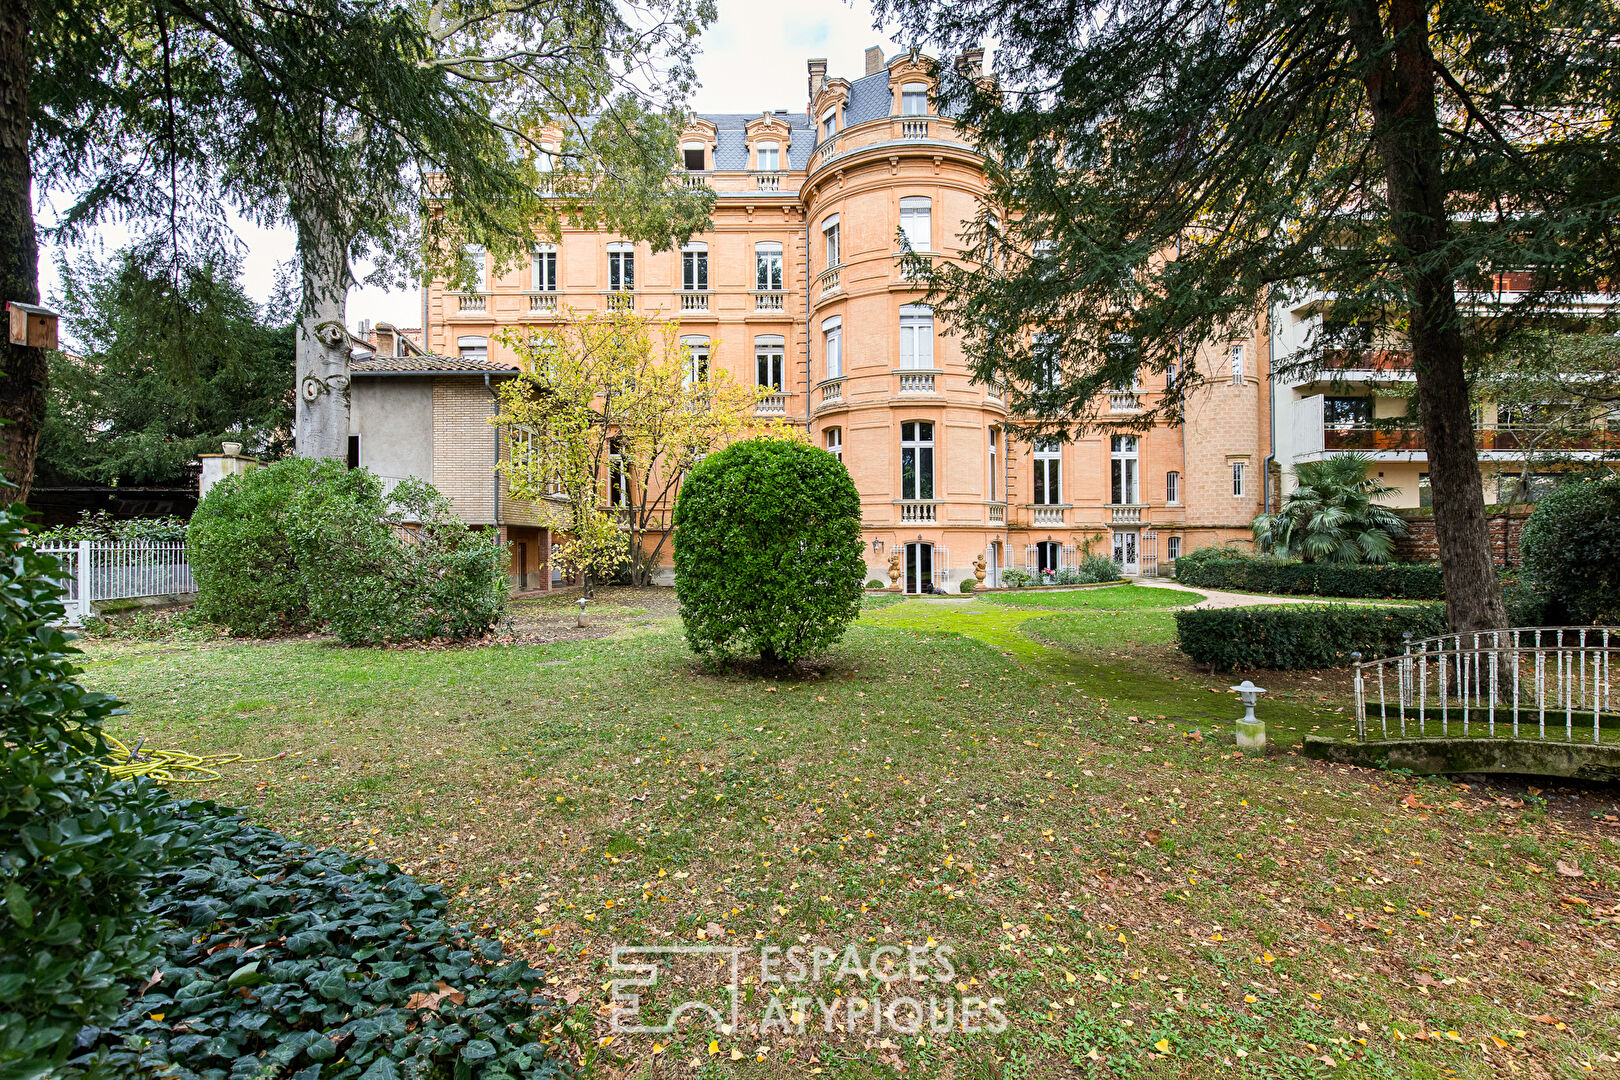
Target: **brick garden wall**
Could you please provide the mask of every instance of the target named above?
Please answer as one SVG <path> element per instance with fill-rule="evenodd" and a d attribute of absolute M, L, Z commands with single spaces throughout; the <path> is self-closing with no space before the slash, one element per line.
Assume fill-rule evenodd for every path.
<path fill-rule="evenodd" d="M 1498 566 L 1517 566 L 1519 561 L 1519 540 L 1531 508 L 1527 506 L 1516 506 L 1488 515 L 1493 557 Z M 1404 511 L 1401 516 L 1407 521 L 1409 535 L 1396 540 L 1395 555 L 1398 560 L 1410 562 L 1438 562 L 1438 547 L 1434 517 Z"/>

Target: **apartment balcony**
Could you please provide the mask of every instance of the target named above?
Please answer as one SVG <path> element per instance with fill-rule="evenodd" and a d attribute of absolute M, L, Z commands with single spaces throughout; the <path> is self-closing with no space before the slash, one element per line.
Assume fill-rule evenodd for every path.
<path fill-rule="evenodd" d="M 930 118 L 915 117 L 902 119 L 900 123 L 900 133 L 902 138 L 911 139 L 925 139 L 929 137 L 930 129 Z"/>
<path fill-rule="evenodd" d="M 936 524 L 938 519 L 937 509 L 939 504 L 936 500 L 918 500 L 914 501 L 898 501 L 899 521 L 901 525 L 920 524 Z"/>
<path fill-rule="evenodd" d="M 820 407 L 828 407 L 842 404 L 844 399 L 843 395 L 844 377 L 839 377 L 827 380 L 820 384 Z"/>
<path fill-rule="evenodd" d="M 756 416 L 785 416 L 787 412 L 787 400 L 789 396 L 786 392 L 775 392 L 762 398 L 756 405 L 755 410 Z"/>
<path fill-rule="evenodd" d="M 1475 429 L 1476 448 L 1481 452 L 1517 456 L 1533 453 L 1546 454 L 1610 451 L 1620 447 L 1620 431 L 1579 431 L 1560 426 L 1516 426 L 1510 427 L 1488 426 Z M 1322 428 L 1322 449 L 1326 452 L 1361 452 L 1376 455 L 1386 452 L 1426 453 L 1425 434 L 1421 428 L 1375 425 L 1343 425 Z"/>
<path fill-rule="evenodd" d="M 913 252 L 914 256 L 921 261 L 921 266 L 909 266 L 903 261 L 905 257 L 904 253 L 896 253 L 896 279 L 902 283 L 919 283 L 925 281 L 932 271 L 933 263 L 933 255 Z"/>
<path fill-rule="evenodd" d="M 987 505 L 987 522 L 992 525 L 1004 525 L 1006 522 L 1006 504 L 1002 503 L 992 503 Z"/>
<path fill-rule="evenodd" d="M 1382 349 L 1364 350 L 1328 350 L 1323 353 L 1324 368 L 1335 371 L 1382 372 L 1410 373 L 1412 366 L 1412 355 L 1409 351 Z"/>
<path fill-rule="evenodd" d="M 688 188 L 700 188 L 710 186 L 711 172 L 707 171 L 687 171 L 682 178 L 682 185 Z"/>
<path fill-rule="evenodd" d="M 817 278 L 818 293 L 817 298 L 818 304 L 841 291 L 840 281 L 842 265 L 831 267 L 823 271 Z"/>
<path fill-rule="evenodd" d="M 635 292 L 631 290 L 609 290 L 603 294 L 606 299 L 607 310 L 617 312 L 630 311 L 634 309 Z"/>
<path fill-rule="evenodd" d="M 532 291 L 525 294 L 528 302 L 528 310 L 530 314 L 536 314 L 555 315 L 558 309 L 558 299 L 556 291 Z"/>
<path fill-rule="evenodd" d="M 1132 414 L 1140 412 L 1141 408 L 1139 393 L 1133 390 L 1118 390 L 1109 392 L 1109 411 L 1113 414 Z"/>
<path fill-rule="evenodd" d="M 697 291 L 683 291 L 679 293 L 679 310 L 683 313 L 707 313 L 710 309 L 710 293 L 706 291 Z"/>
<path fill-rule="evenodd" d="M 781 173 L 776 171 L 753 172 L 754 186 L 756 190 L 775 192 L 781 190 Z"/>
<path fill-rule="evenodd" d="M 1060 527 L 1064 525 L 1066 507 L 1049 505 L 1034 505 L 1029 508 L 1031 512 L 1031 525 L 1038 526 Z"/>
<path fill-rule="evenodd" d="M 457 293 L 456 295 L 458 313 L 483 313 L 488 311 L 488 293 Z"/>
<path fill-rule="evenodd" d="M 933 370 L 923 371 L 910 370 L 897 372 L 898 380 L 898 394 L 903 395 L 933 395 L 937 393 L 936 379 L 941 373 Z"/>
<path fill-rule="evenodd" d="M 1147 508 L 1145 504 L 1111 504 L 1109 508 L 1111 512 L 1111 524 L 1140 524 L 1144 518 L 1144 512 Z"/>
<path fill-rule="evenodd" d="M 780 290 L 761 290 L 753 292 L 754 302 L 754 311 L 758 313 L 785 312 L 785 292 Z"/>

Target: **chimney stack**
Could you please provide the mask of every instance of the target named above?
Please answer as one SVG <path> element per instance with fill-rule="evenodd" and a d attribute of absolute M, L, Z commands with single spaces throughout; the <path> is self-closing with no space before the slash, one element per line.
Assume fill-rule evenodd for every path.
<path fill-rule="evenodd" d="M 400 354 L 398 346 L 398 337 L 395 327 L 389 322 L 378 322 L 375 327 L 375 345 L 378 355 L 395 356 Z"/>
<path fill-rule="evenodd" d="M 820 91 L 826 78 L 827 62 L 825 58 L 808 59 L 807 65 L 809 77 L 809 98 L 813 101 Z"/>
<path fill-rule="evenodd" d="M 983 76 L 983 66 L 984 50 L 980 48 L 965 50 L 957 60 L 957 66 L 959 71 L 969 78 L 977 80 Z"/>
<path fill-rule="evenodd" d="M 865 75 L 872 75 L 884 70 L 884 55 L 881 47 L 874 46 L 865 50 Z"/>

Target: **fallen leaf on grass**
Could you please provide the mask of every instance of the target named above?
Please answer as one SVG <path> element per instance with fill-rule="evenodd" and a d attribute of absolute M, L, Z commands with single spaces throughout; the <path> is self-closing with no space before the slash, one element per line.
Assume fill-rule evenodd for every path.
<path fill-rule="evenodd" d="M 1580 878 L 1584 877 L 1584 873 L 1578 865 L 1574 865 L 1563 861 L 1556 861 L 1556 871 L 1559 876 L 1570 878 Z"/>
<path fill-rule="evenodd" d="M 405 1008 L 413 1010 L 425 1010 L 437 1011 L 441 1002 L 447 1000 L 456 1005 L 465 1004 L 466 997 L 464 993 L 455 989 L 441 979 L 436 985 L 438 990 L 430 992 L 420 992 L 412 994 L 408 999 Z"/>

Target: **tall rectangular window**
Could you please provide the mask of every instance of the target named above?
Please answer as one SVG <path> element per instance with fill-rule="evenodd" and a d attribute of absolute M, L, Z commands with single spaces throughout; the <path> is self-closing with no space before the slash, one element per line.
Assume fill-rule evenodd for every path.
<path fill-rule="evenodd" d="M 924 305 L 905 305 L 900 308 L 900 367 L 908 369 L 932 369 L 934 365 L 934 337 L 932 308 Z"/>
<path fill-rule="evenodd" d="M 681 254 L 682 266 L 682 287 L 684 291 L 708 291 L 708 254 L 706 244 L 690 243 L 683 247 Z"/>
<path fill-rule="evenodd" d="M 1167 560 L 1173 562 L 1179 558 L 1181 553 L 1181 538 L 1173 536 L 1167 539 Z"/>
<path fill-rule="evenodd" d="M 627 243 L 610 244 L 608 249 L 609 269 L 609 291 L 632 291 L 635 286 L 634 247 Z"/>
<path fill-rule="evenodd" d="M 1139 503 L 1139 491 L 1138 476 L 1139 454 L 1138 438 L 1134 436 L 1116 436 L 1111 437 L 1110 455 L 1111 461 L 1111 502 L 1117 505 L 1134 505 Z"/>
<path fill-rule="evenodd" d="M 923 116 L 928 114 L 928 86 L 923 83 L 904 83 L 901 90 L 901 114 L 905 116 Z"/>
<path fill-rule="evenodd" d="M 1171 505 L 1176 505 L 1180 503 L 1179 492 L 1180 475 L 1178 471 L 1171 471 L 1166 473 L 1166 502 Z"/>
<path fill-rule="evenodd" d="M 1231 344 L 1229 351 L 1232 381 L 1232 385 L 1242 385 L 1245 377 L 1245 347 L 1242 343 Z"/>
<path fill-rule="evenodd" d="M 822 228 L 825 244 L 826 266 L 830 268 L 840 264 L 840 253 L 839 220 L 838 215 L 832 215 L 824 221 Z"/>
<path fill-rule="evenodd" d="M 822 329 L 824 339 L 825 379 L 842 378 L 841 317 L 833 316 L 823 321 Z"/>
<path fill-rule="evenodd" d="M 930 500 L 934 498 L 934 445 L 933 424 L 929 422 L 908 421 L 901 424 L 901 498 L 905 500 Z"/>
<path fill-rule="evenodd" d="M 482 245 L 470 244 L 463 247 L 463 259 L 466 269 L 466 274 L 470 281 L 469 287 L 472 292 L 482 292 L 487 286 L 487 252 Z"/>
<path fill-rule="evenodd" d="M 1234 497 L 1244 497 L 1246 493 L 1246 464 L 1242 462 L 1233 462 L 1232 467 L 1232 484 Z"/>
<path fill-rule="evenodd" d="M 557 251 L 552 245 L 539 245 L 534 251 L 532 257 L 532 291 L 541 292 L 552 292 L 557 290 Z"/>
<path fill-rule="evenodd" d="M 988 500 L 994 502 L 998 500 L 999 482 L 998 447 L 999 443 L 999 430 L 991 427 L 988 431 Z"/>
<path fill-rule="evenodd" d="M 1057 505 L 1062 503 L 1061 464 L 1061 445 L 1056 439 L 1036 439 L 1033 445 L 1034 468 L 1033 503 L 1037 505 Z"/>
<path fill-rule="evenodd" d="M 1032 387 L 1035 392 L 1049 392 L 1057 389 L 1060 383 L 1059 359 L 1057 353 L 1057 336 L 1050 332 L 1040 332 L 1033 335 L 1031 353 L 1034 375 Z"/>
<path fill-rule="evenodd" d="M 924 197 L 907 197 L 900 200 L 900 225 L 908 245 L 913 251 L 922 252 L 931 251 L 931 200 Z"/>
<path fill-rule="evenodd" d="M 609 506 L 628 506 L 630 501 L 630 481 L 619 442 L 615 439 L 610 442 L 608 466 L 609 472 Z"/>
<path fill-rule="evenodd" d="M 778 143 L 762 143 L 756 148 L 757 170 L 762 171 L 778 171 L 780 166 L 779 151 Z"/>
<path fill-rule="evenodd" d="M 783 245 L 779 242 L 760 242 L 755 245 L 756 263 L 756 289 L 760 291 L 779 291 L 783 289 Z"/>
<path fill-rule="evenodd" d="M 826 450 L 842 463 L 842 447 L 841 428 L 831 428 L 825 432 Z"/>
<path fill-rule="evenodd" d="M 784 389 L 784 362 L 785 342 L 783 337 L 774 335 L 763 335 L 756 338 L 756 384 L 761 387 L 768 387 L 779 392 Z"/>
<path fill-rule="evenodd" d="M 684 383 L 689 386 L 707 380 L 709 371 L 710 345 L 708 337 L 683 337 L 681 343 L 685 354 L 684 361 L 685 368 Z"/>
<path fill-rule="evenodd" d="M 837 109 L 833 108 L 824 113 L 821 119 L 821 138 L 824 141 L 829 139 L 838 132 L 838 120 Z"/>

